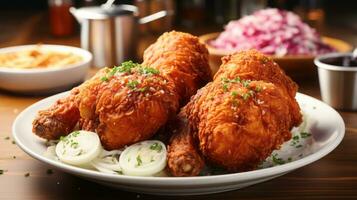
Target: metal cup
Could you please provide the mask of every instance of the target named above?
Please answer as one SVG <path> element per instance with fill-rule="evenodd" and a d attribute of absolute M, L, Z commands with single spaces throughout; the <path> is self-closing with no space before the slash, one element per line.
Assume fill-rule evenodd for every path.
<path fill-rule="evenodd" d="M 329 64 L 322 62 L 326 59 L 335 57 L 346 56 L 351 56 L 351 53 L 332 53 L 317 57 L 314 61 L 315 64 L 318 68 L 318 72 L 320 88 L 321 92 L 322 100 L 333 107 L 338 109 L 349 110 L 357 110 L 357 67 L 349 67 L 337 66 Z"/>

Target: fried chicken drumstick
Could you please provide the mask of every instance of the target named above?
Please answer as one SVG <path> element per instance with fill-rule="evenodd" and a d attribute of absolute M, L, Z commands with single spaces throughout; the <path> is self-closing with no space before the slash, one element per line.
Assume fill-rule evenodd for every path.
<path fill-rule="evenodd" d="M 97 132 L 105 149 L 118 149 L 124 146 L 152 137 L 158 129 L 177 114 L 180 104 L 185 104 L 196 91 L 211 79 L 211 73 L 208 63 L 208 51 L 198 40 L 198 38 L 186 33 L 172 31 L 163 35 L 144 52 L 144 60 L 141 65 L 130 62 L 124 63 L 120 66 L 112 68 L 105 68 L 101 70 L 92 78 L 73 90 L 69 96 L 58 101 L 48 109 L 39 112 L 33 123 L 33 132 L 40 137 L 47 139 L 57 139 L 61 136 L 69 134 L 78 123 L 81 129 Z"/>
<path fill-rule="evenodd" d="M 180 117 L 186 119 L 185 123 L 172 136 L 168 154 L 168 168 L 173 176 L 196 176 L 203 169 L 202 159 L 211 164 L 222 167 L 231 172 L 245 171 L 254 169 L 284 142 L 291 138 L 290 130 L 301 123 L 300 109 L 295 99 L 297 86 L 272 60 L 256 51 L 246 51 L 223 58 L 223 63 L 213 81 L 198 91 L 196 95 L 192 97 L 190 102 L 181 110 Z M 200 156 L 192 157 L 191 154 Z M 197 141 L 189 143 L 185 141 Z"/>

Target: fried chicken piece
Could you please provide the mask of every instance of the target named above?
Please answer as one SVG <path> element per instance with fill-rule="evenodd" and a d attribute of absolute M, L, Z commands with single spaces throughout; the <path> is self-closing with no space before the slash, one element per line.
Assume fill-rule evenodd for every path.
<path fill-rule="evenodd" d="M 262 161 L 271 154 L 273 150 L 278 149 L 283 142 L 289 140 L 291 136 L 290 131 L 292 127 L 298 124 L 293 120 L 293 116 L 290 112 L 289 105 L 287 98 L 281 88 L 277 87 L 273 84 L 260 81 L 251 81 L 248 88 L 239 83 L 230 83 L 227 90 L 223 88 L 222 83 L 216 82 L 210 86 L 208 93 L 204 93 L 192 104 L 187 107 L 189 120 L 197 120 L 199 147 L 202 153 L 209 161 L 230 171 L 243 171 L 253 169 Z"/>
<path fill-rule="evenodd" d="M 59 100 L 53 105 L 49 108 L 45 110 L 40 111 L 37 116 L 33 122 L 33 126 L 32 131 L 40 137 L 45 138 L 51 140 L 57 139 L 61 136 L 67 135 L 76 125 L 80 117 L 79 111 L 76 105 L 75 101 L 75 97 L 79 92 L 78 88 L 74 88 L 69 96 Z"/>
<path fill-rule="evenodd" d="M 191 127 L 190 127 L 184 112 L 181 112 L 178 116 L 176 120 L 176 126 L 174 130 L 174 134 L 168 146 L 168 168 L 170 169 L 170 173 L 174 176 L 195 176 L 200 173 L 204 166 L 204 161 L 202 157 L 196 147 L 197 143 L 193 136 Z"/>
<path fill-rule="evenodd" d="M 276 76 L 272 79 L 269 74 L 264 72 L 255 75 L 261 67 L 255 65 L 260 63 L 250 59 L 262 58 L 261 55 L 255 56 L 253 55 L 258 52 L 251 51 L 233 55 L 228 57 L 213 82 L 200 89 L 187 105 L 182 110 L 187 118 L 191 128 L 191 135 L 198 141 L 198 145 L 185 146 L 185 149 L 180 149 L 181 154 L 186 155 L 190 154 L 193 148 L 195 148 L 194 152 L 199 151 L 204 157 L 207 162 L 224 168 L 232 172 L 245 171 L 253 169 L 270 155 L 273 150 L 280 148 L 281 144 L 291 138 L 290 130 L 301 123 L 301 116 L 299 107 L 293 96 L 288 92 L 286 87 L 277 83 L 290 83 L 293 88 L 295 84 L 283 73 L 281 74 L 271 73 Z M 171 147 L 168 157 L 168 162 L 175 163 L 175 154 L 176 150 Z M 176 165 L 169 165 L 169 171 L 177 171 L 183 167 Z M 175 139 L 175 133 L 172 139 L 176 147 L 180 147 L 180 140 Z M 243 63 L 243 68 L 247 73 L 240 73 L 240 63 Z M 190 164 L 196 163 L 202 162 L 198 159 L 195 161 L 190 160 Z M 268 71 L 282 71 L 279 69 L 265 69 Z M 269 68 L 276 67 L 275 65 L 265 65 Z M 249 59 L 245 57 L 245 54 L 252 55 Z M 237 72 L 240 76 L 233 74 Z M 252 70 L 248 69 L 251 65 Z M 265 80 L 258 80 L 261 78 Z M 275 82 L 268 82 L 272 80 Z M 197 175 L 197 173 L 190 175 Z"/>
<path fill-rule="evenodd" d="M 145 52 L 144 63 L 140 65 L 128 62 L 112 69 L 106 68 L 101 70 L 91 79 L 82 84 L 78 89 L 77 93 L 67 100 L 62 100 L 61 107 L 72 105 L 72 110 L 78 112 L 77 117 L 69 122 L 63 121 L 60 127 L 66 127 L 66 129 L 55 127 L 45 127 L 55 122 L 53 119 L 61 118 L 63 114 L 59 112 L 56 104 L 47 109 L 48 115 L 37 115 L 34 124 L 34 132 L 41 137 L 48 139 L 56 139 L 61 135 L 65 135 L 73 130 L 72 124 L 79 123 L 80 128 L 97 132 L 100 137 L 103 146 L 107 149 L 116 149 L 152 137 L 159 128 L 176 115 L 179 109 L 179 102 L 187 101 L 190 95 L 194 94 L 198 88 L 211 79 L 210 69 L 208 65 L 208 51 L 193 35 L 173 31 L 162 36 L 150 47 Z M 43 122 L 43 126 L 38 130 L 36 121 Z M 45 132 L 50 129 L 52 134 Z M 37 133 L 42 129 L 42 133 Z"/>
<path fill-rule="evenodd" d="M 260 80 L 273 83 L 284 88 L 289 95 L 294 98 L 298 88 L 297 84 L 291 80 L 279 66 L 270 58 L 261 53 L 256 50 L 249 50 L 247 51 L 242 51 L 238 53 L 226 56 L 222 58 L 222 64 L 217 72 L 214 77 L 214 79 L 229 78 L 233 79 L 239 77 L 243 80 Z"/>
<path fill-rule="evenodd" d="M 200 43 L 197 37 L 191 35 L 186 33 L 171 31 L 160 36 L 156 42 L 146 49 L 143 56 L 144 60 L 143 65 L 152 67 L 159 70 L 167 78 L 174 82 L 179 95 L 181 105 L 186 104 L 191 96 L 195 94 L 197 90 L 203 86 L 208 82 L 212 80 L 212 76 L 210 68 L 207 61 L 208 59 L 208 51 L 204 45 L 205 44 Z"/>
<path fill-rule="evenodd" d="M 284 94 L 291 97 L 287 99 L 289 106 L 290 112 L 293 116 L 294 121 L 300 122 L 301 120 L 300 108 L 295 99 L 296 91 L 297 93 L 298 88 L 297 84 L 289 77 L 285 73 L 272 59 L 259 52 L 255 50 L 249 50 L 247 51 L 242 51 L 238 53 L 226 56 L 222 58 L 222 64 L 220 68 L 214 77 L 214 80 L 220 80 L 223 78 L 227 78 L 234 79 L 238 77 L 243 80 L 260 80 L 272 83 L 279 87 L 283 90 Z"/>
<path fill-rule="evenodd" d="M 147 139 L 153 136 L 160 127 L 167 122 L 169 118 L 175 116 L 179 108 L 177 92 L 175 90 L 175 86 L 161 75 L 156 73 L 144 74 L 140 71 L 151 68 L 143 68 L 138 66 L 131 68 L 128 72 L 122 73 L 118 73 L 107 80 L 99 84 L 93 83 L 82 87 L 78 96 L 79 108 L 81 116 L 84 121 L 82 128 L 86 130 L 91 130 L 97 132 L 105 149 L 117 149 L 133 143 Z M 108 73 L 112 72 L 108 69 Z"/>
<path fill-rule="evenodd" d="M 33 126 L 32 131 L 37 135 L 42 138 L 50 140 L 55 140 L 60 138 L 60 136 L 64 136 L 70 133 L 75 127 L 80 119 L 80 115 L 78 107 L 77 95 L 78 95 L 82 87 L 88 83 L 100 80 L 100 77 L 107 73 L 103 70 L 99 70 L 95 76 L 81 85 L 77 87 L 72 89 L 69 96 L 60 99 L 54 104 L 48 108 L 39 112 L 33 122 Z"/>

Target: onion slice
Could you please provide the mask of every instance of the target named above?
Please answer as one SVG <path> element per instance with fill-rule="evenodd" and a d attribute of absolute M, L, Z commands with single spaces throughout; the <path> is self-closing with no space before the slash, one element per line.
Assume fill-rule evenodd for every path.
<path fill-rule="evenodd" d="M 87 131 L 79 130 L 81 131 L 75 131 L 71 133 L 67 136 L 61 138 L 59 142 L 56 146 L 56 154 L 60 161 L 69 164 L 78 166 L 85 165 L 89 163 L 93 160 L 101 153 L 102 149 L 99 137 L 96 133 Z"/>
<path fill-rule="evenodd" d="M 163 170 L 166 166 L 166 161 L 167 153 L 165 145 L 161 141 L 155 140 L 146 140 L 148 141 L 143 141 L 132 145 L 128 147 L 124 150 L 120 156 L 119 163 L 122 169 L 123 174 L 127 175 L 138 176 L 152 176 Z"/>
<path fill-rule="evenodd" d="M 117 150 L 109 151 L 103 150 L 99 157 L 95 159 L 91 162 L 91 165 L 99 171 L 106 173 L 115 174 L 122 174 L 122 170 L 119 163 L 119 157 L 122 152 L 122 150 Z"/>

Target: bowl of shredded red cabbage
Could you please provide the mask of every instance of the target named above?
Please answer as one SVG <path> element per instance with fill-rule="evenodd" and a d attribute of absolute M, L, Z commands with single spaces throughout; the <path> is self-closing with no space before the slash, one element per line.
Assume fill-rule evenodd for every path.
<path fill-rule="evenodd" d="M 277 56 L 294 55 L 318 55 L 336 51 L 333 47 L 323 42 L 323 41 L 317 31 L 302 21 L 300 17 L 292 12 L 271 8 L 260 10 L 252 14 L 230 22 L 225 26 L 225 30 L 219 34 L 219 36 L 213 40 L 209 41 L 208 44 L 217 49 L 228 51 L 236 51 L 252 49 L 256 49 L 265 54 Z"/>

